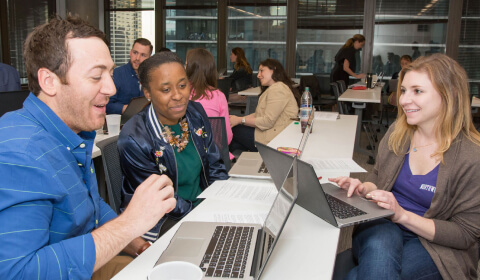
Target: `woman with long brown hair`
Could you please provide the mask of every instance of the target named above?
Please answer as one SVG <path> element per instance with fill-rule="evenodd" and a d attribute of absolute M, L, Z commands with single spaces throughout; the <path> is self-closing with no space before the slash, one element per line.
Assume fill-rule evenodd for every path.
<path fill-rule="evenodd" d="M 259 72 L 257 76 L 262 86 L 262 92 L 259 96 L 258 104 L 255 113 L 242 117 L 231 115 L 230 122 L 232 126 L 233 138 L 230 148 L 231 151 L 239 150 L 248 151 L 255 151 L 257 150 L 254 144 L 255 140 L 264 144 L 267 144 L 287 126 L 291 123 L 291 117 L 297 117 L 299 96 L 297 90 L 293 88 L 293 83 L 284 69 L 280 62 L 274 59 L 266 59 L 260 63 Z"/>
<path fill-rule="evenodd" d="M 356 179 L 344 177 L 329 179 L 348 191 L 348 197 L 354 193 L 370 199 L 380 207 L 392 210 L 395 214 L 388 219 L 383 219 L 359 225 L 354 232 L 352 249 L 359 265 L 350 271 L 348 279 L 477 279 L 478 249 L 478 240 L 480 236 L 480 163 L 480 135 L 472 123 L 467 74 L 457 62 L 443 54 L 435 54 L 427 57 L 421 57 L 401 70 L 397 94 L 398 114 L 397 119 L 381 141 L 374 169 L 363 183 Z"/>
<path fill-rule="evenodd" d="M 349 76 L 352 76 L 358 79 L 361 79 L 365 77 L 365 74 L 355 74 L 356 64 L 355 53 L 363 47 L 365 43 L 365 38 L 362 34 L 357 34 L 348 39 L 344 45 L 338 52 L 335 57 L 335 61 L 336 63 L 331 73 L 331 82 L 335 82 L 339 80 L 344 80 L 346 85 L 349 85 Z"/>
<path fill-rule="evenodd" d="M 237 47 L 232 49 L 230 56 L 230 60 L 234 63 L 234 69 L 233 73 L 228 77 L 232 79 L 232 91 L 237 91 L 242 90 L 248 88 L 252 85 L 252 75 L 253 71 L 245 56 L 244 49 Z"/>
<path fill-rule="evenodd" d="M 232 139 L 232 132 L 229 119 L 229 112 L 227 100 L 225 94 L 220 91 L 217 87 L 217 74 L 214 57 L 208 50 L 201 48 L 196 48 L 188 51 L 186 58 L 186 70 L 188 78 L 190 82 L 191 88 L 190 100 L 198 102 L 203 106 L 208 117 L 224 117 L 226 126 L 227 138 L 229 145 Z M 234 156 L 230 153 L 231 160 Z"/>

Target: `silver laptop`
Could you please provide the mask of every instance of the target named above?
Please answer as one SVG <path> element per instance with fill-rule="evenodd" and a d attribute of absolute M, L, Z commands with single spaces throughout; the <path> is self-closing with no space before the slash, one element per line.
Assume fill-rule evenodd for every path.
<path fill-rule="evenodd" d="M 347 196 L 347 191 L 329 183 L 325 184 L 320 184 L 318 178 L 312 165 L 300 160 L 296 160 L 296 165 L 298 169 L 297 174 L 299 179 L 298 184 L 298 189 L 299 195 L 296 203 L 307 210 L 331 224 L 339 228 L 353 225 L 393 215 L 395 212 L 380 207 L 373 202 L 354 194 L 349 199 Z"/>
<path fill-rule="evenodd" d="M 295 161 L 291 167 L 286 178 L 273 203 L 263 225 L 255 224 L 245 224 L 202 222 L 183 222 L 175 234 L 166 250 L 160 257 L 156 264 L 172 261 L 187 261 L 199 266 L 204 272 L 204 279 L 224 279 L 228 278 L 245 279 L 259 279 L 287 221 L 297 197 L 297 181 Z"/>
<path fill-rule="evenodd" d="M 254 141 L 259 152 L 243 152 L 229 171 L 229 176 L 234 177 L 258 179 L 270 179 L 277 180 L 269 173 L 269 169 L 278 169 L 284 171 L 282 175 L 286 174 L 287 169 L 285 169 L 285 161 L 280 160 L 285 157 L 279 156 L 279 153 L 273 152 L 272 149 L 266 149 L 264 145 L 258 145 L 261 143 Z M 298 147 L 299 154 L 299 158 L 305 146 L 312 129 L 305 129 L 302 138 Z M 309 128 L 313 126 L 315 112 L 315 108 L 309 118 L 308 125 Z M 281 185 L 276 183 L 275 181 L 278 190 Z M 267 160 L 271 164 L 266 164 Z M 286 166 L 290 168 L 290 165 Z"/>

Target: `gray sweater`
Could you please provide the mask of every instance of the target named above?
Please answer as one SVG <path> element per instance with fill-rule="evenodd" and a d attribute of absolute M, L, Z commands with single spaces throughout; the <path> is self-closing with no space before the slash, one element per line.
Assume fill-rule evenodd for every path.
<path fill-rule="evenodd" d="M 480 236 L 480 147 L 469 140 L 461 132 L 444 155 L 444 164 L 440 163 L 437 180 L 436 189 L 431 205 L 423 217 L 434 220 L 435 232 L 434 240 L 430 242 L 420 236 L 419 239 L 434 261 L 443 279 L 477 279 L 478 247 L 478 240 Z M 397 177 L 404 162 L 405 154 L 408 150 L 408 145 L 404 146 L 402 153 L 398 156 L 388 149 L 388 139 L 394 128 L 393 124 L 381 141 L 374 169 L 369 175 L 366 181 L 375 183 L 379 189 L 390 191 Z"/>

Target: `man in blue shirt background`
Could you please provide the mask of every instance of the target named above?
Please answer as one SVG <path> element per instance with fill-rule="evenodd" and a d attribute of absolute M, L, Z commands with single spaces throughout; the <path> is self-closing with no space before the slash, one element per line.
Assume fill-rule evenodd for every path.
<path fill-rule="evenodd" d="M 115 69 L 113 73 L 113 78 L 117 91 L 116 95 L 110 98 L 110 100 L 107 106 L 107 114 L 122 114 L 125 110 L 131 99 L 135 97 L 144 96 L 138 77 L 138 67 L 144 60 L 151 56 L 153 49 L 151 42 L 147 39 L 143 38 L 139 38 L 135 40 L 130 51 L 130 62 Z"/>
<path fill-rule="evenodd" d="M 164 215 L 175 207 L 172 183 L 166 176 L 152 175 L 139 186 L 126 210 L 119 216 L 99 197 L 95 172 L 91 157 L 95 130 L 103 126 L 106 106 L 110 97 L 115 94 L 115 86 L 111 77 L 114 65 L 103 33 L 76 16 L 65 19 L 54 18 L 48 23 L 38 27 L 25 39 L 24 58 L 31 92 L 22 109 L 5 114 L 0 120 L 0 242 L 0 279 L 83 279 L 102 277 L 110 279 L 116 271 L 107 273 L 121 250 L 133 256 L 148 248 L 149 244 L 139 237 L 155 225 Z"/>
<path fill-rule="evenodd" d="M 7 91 L 17 91 L 21 90 L 20 79 L 18 71 L 13 67 L 7 64 L 1 63 L 0 64 L 0 92 Z"/>

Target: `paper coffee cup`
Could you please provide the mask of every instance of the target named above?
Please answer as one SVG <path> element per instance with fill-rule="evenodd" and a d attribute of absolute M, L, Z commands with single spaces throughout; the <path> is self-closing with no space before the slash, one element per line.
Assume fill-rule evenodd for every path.
<path fill-rule="evenodd" d="M 120 131 L 121 115 L 119 114 L 109 114 L 111 115 L 106 115 L 106 119 L 108 131 L 109 136 L 110 135 L 118 135 Z"/>
<path fill-rule="evenodd" d="M 201 280 L 203 276 L 203 273 L 199 266 L 193 264 L 188 262 L 180 261 L 173 261 L 171 262 L 167 262 L 160 264 L 153 269 L 148 276 L 148 280 Z"/>

